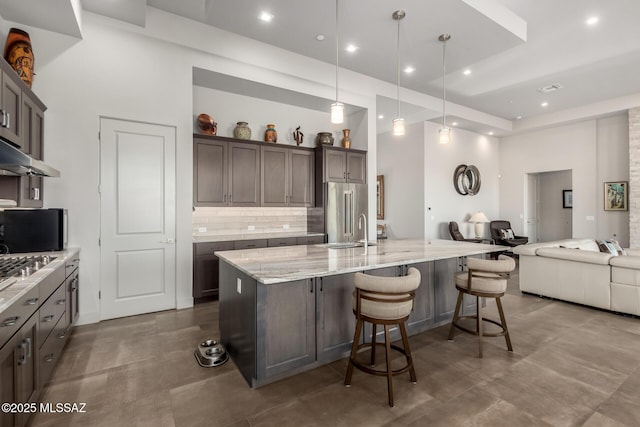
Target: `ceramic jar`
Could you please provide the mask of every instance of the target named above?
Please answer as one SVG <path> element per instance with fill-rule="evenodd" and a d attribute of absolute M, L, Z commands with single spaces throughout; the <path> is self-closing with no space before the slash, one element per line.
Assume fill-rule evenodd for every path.
<path fill-rule="evenodd" d="M 234 130 L 234 137 L 238 139 L 248 140 L 251 139 L 251 130 L 248 126 L 248 122 L 237 122 L 237 124 Z"/>
<path fill-rule="evenodd" d="M 351 142 L 350 133 L 350 129 L 343 129 L 343 137 L 341 142 L 343 148 L 350 148 Z"/>
<path fill-rule="evenodd" d="M 34 62 L 34 56 L 29 35 L 27 32 L 16 28 L 11 28 L 7 36 L 4 52 L 5 59 L 29 88 L 32 86 Z"/>
<path fill-rule="evenodd" d="M 317 135 L 317 143 L 319 146 L 324 145 L 333 145 L 334 143 L 334 139 L 331 132 L 319 132 Z"/>
<path fill-rule="evenodd" d="M 267 128 L 265 132 L 265 136 L 264 138 L 265 142 L 277 143 L 277 132 L 275 129 L 275 125 L 273 124 L 267 124 Z"/>
<path fill-rule="evenodd" d="M 201 132 L 205 134 L 216 135 L 217 131 L 217 124 L 212 117 L 207 114 L 200 114 L 197 119 L 198 123 L 198 127 Z"/>

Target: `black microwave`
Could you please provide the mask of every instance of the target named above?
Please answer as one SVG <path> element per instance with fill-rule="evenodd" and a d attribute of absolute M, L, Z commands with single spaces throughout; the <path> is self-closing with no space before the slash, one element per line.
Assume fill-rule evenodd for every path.
<path fill-rule="evenodd" d="M 67 209 L 6 209 L 4 213 L 4 243 L 7 247 L 9 253 L 41 252 L 46 251 L 60 251 L 67 248 Z"/>

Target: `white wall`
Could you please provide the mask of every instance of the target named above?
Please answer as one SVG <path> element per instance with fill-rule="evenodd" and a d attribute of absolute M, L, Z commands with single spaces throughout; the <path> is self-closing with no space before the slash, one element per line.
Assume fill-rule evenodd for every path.
<path fill-rule="evenodd" d="M 499 146 L 498 139 L 459 129 L 453 129 L 452 143 L 444 145 L 438 143 L 439 125 L 431 122 L 424 122 L 425 192 L 425 237 L 430 239 L 437 238 L 450 239 L 448 228 L 448 221 L 457 221 L 464 237 L 471 237 L 475 235 L 473 224 L 466 222 L 475 211 L 483 211 L 490 220 L 499 219 L 498 202 Z M 457 194 L 453 184 L 453 174 L 456 167 L 461 164 L 474 165 L 480 170 L 481 186 L 479 194 L 473 196 Z M 487 223 L 485 226 L 483 236 L 488 238 L 490 235 Z"/>
<path fill-rule="evenodd" d="M 345 117 L 345 124 L 331 124 L 328 119 L 328 113 L 267 100 L 232 93 L 215 89 L 193 86 L 193 114 L 194 132 L 199 133 L 196 124 L 196 118 L 199 113 L 206 113 L 213 117 L 218 124 L 218 130 L 217 135 L 233 137 L 233 131 L 237 121 L 247 121 L 252 130 L 252 140 L 263 140 L 267 123 L 273 123 L 278 134 L 278 144 L 289 145 L 297 145 L 291 133 L 299 126 L 304 134 L 302 147 L 316 147 L 316 136 L 318 132 L 332 132 L 335 146 L 340 146 L 343 135 L 342 129 L 347 128 L 352 129 L 351 135 L 352 143 L 351 148 L 367 150 L 368 146 L 368 139 L 366 135 L 366 128 L 362 129 L 360 123 L 364 118 L 361 112 Z"/>
<path fill-rule="evenodd" d="M 572 209 L 567 208 L 563 208 L 563 190 L 572 190 L 572 176 L 571 171 L 557 171 L 539 174 L 539 185 L 538 189 L 539 193 L 539 223 L 538 230 L 539 238 L 541 242 L 571 238 L 572 232 Z"/>
<path fill-rule="evenodd" d="M 526 174 L 563 170 L 572 170 L 573 196 L 574 203 L 572 211 L 573 237 L 580 238 L 594 238 L 596 234 L 596 217 L 597 213 L 596 194 L 596 144 L 597 136 L 595 119 L 544 130 L 502 138 L 500 145 L 500 215 L 502 219 L 509 220 L 516 234 L 525 234 L 526 214 Z"/>
<path fill-rule="evenodd" d="M 604 182 L 615 181 L 629 181 L 629 134 L 628 115 L 626 113 L 597 120 L 597 189 L 597 203 L 599 207 L 597 217 L 597 238 L 614 239 L 619 241 L 623 247 L 630 247 L 629 222 L 629 211 L 604 211 L 603 205 L 604 201 Z"/>
<path fill-rule="evenodd" d="M 395 137 L 389 132 L 377 136 L 377 175 L 384 175 L 385 218 L 377 223 L 386 224 L 388 238 L 419 238 L 424 236 L 424 172 L 424 135 L 422 122 L 406 126 L 406 134 L 401 137 Z"/>
<path fill-rule="evenodd" d="M 623 246 L 629 246 L 628 212 L 604 212 L 603 203 L 603 182 L 613 180 L 628 180 L 629 172 L 628 147 L 628 125 L 627 114 L 621 114 L 597 120 L 585 120 L 541 130 L 502 138 L 500 142 L 500 215 L 511 221 L 515 231 L 521 233 L 525 231 L 526 217 L 526 174 L 564 170 L 572 170 L 572 182 L 574 206 L 572 210 L 573 238 L 612 238 L 613 233 Z"/>

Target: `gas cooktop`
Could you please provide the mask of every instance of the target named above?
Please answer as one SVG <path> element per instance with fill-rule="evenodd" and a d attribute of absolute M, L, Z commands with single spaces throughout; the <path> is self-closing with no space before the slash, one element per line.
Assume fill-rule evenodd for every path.
<path fill-rule="evenodd" d="M 56 258 L 47 255 L 41 256 L 24 256 L 6 255 L 4 256 L 0 256 L 0 291 L 15 283 L 18 278 L 24 278 L 29 276 Z"/>

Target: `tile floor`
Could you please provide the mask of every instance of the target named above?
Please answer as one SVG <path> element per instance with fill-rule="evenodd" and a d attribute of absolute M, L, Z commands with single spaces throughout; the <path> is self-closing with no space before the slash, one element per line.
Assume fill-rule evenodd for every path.
<path fill-rule="evenodd" d="M 519 294 L 516 274 L 510 281 L 508 293 L 503 299 L 514 348 L 514 353 L 507 353 L 503 338 L 487 339 L 484 359 L 478 359 L 475 337 L 458 334 L 453 342 L 446 341 L 448 327 L 443 327 L 410 337 L 418 378 L 417 384 L 411 384 L 406 373 L 395 380 L 395 407 L 388 408 L 385 379 L 355 371 L 351 388 L 345 388 L 342 383 L 346 367 L 345 359 L 258 389 L 250 389 L 231 362 L 216 368 L 200 368 L 192 352 L 202 338 L 218 337 L 217 303 L 208 303 L 189 309 L 144 315 L 77 327 L 70 339 L 63 357 L 42 397 L 43 402 L 86 402 L 87 412 L 82 414 L 38 414 L 31 426 L 389 426 L 640 426 L 640 319 L 613 314 L 565 303 Z"/>

